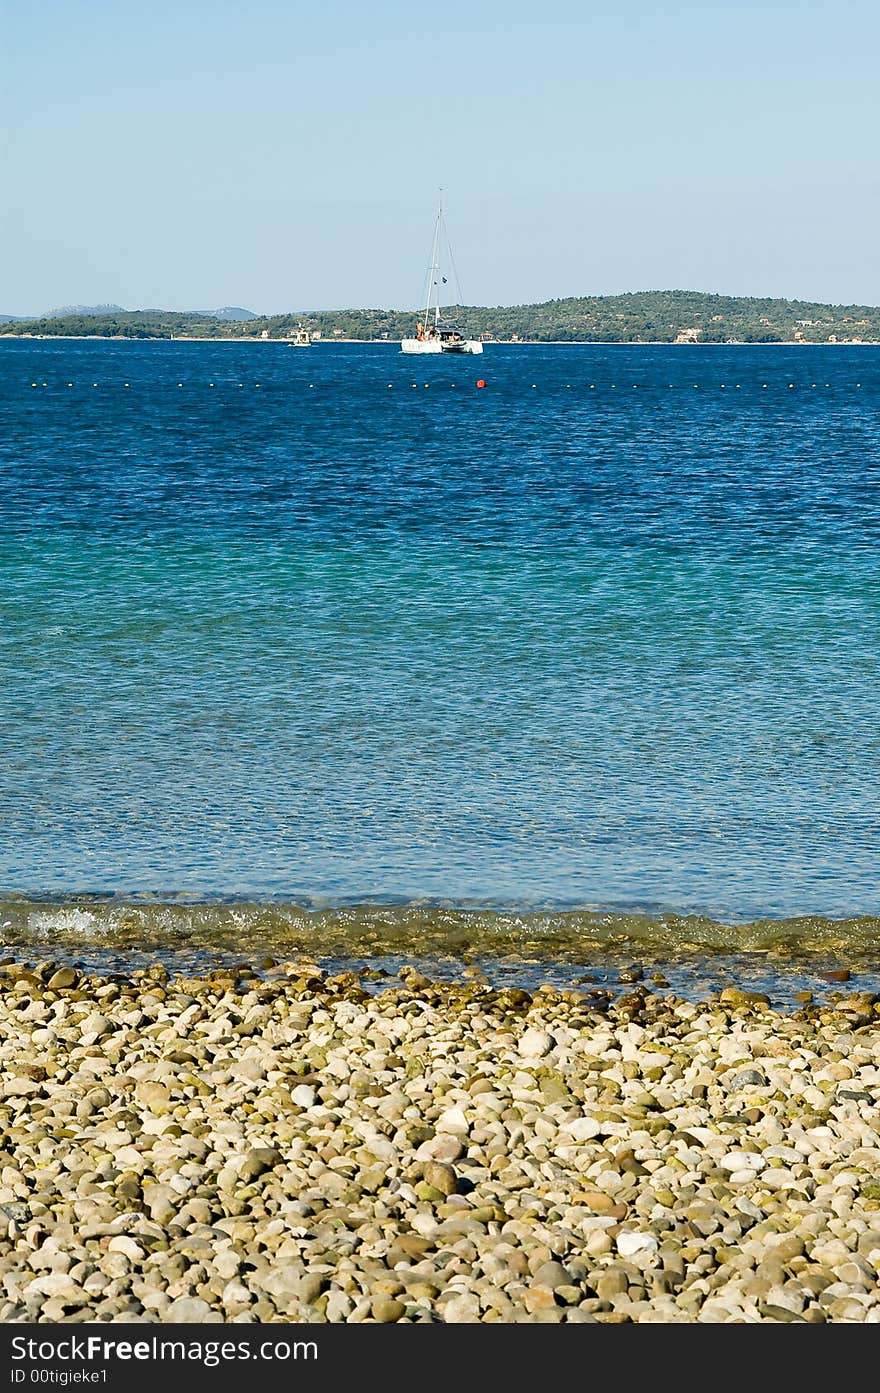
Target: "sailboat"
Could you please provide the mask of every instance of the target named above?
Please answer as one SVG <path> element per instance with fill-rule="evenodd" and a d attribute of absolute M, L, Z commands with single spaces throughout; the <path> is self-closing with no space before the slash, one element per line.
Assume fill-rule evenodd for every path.
<path fill-rule="evenodd" d="M 417 322 L 415 337 L 406 337 L 401 340 L 401 351 L 410 354 L 461 353 L 478 354 L 483 352 L 482 341 L 467 338 L 454 326 L 441 322 L 440 295 L 440 284 L 446 284 L 447 278 L 440 273 L 441 245 L 445 231 L 441 192 L 435 226 L 431 264 L 429 271 L 424 316 Z M 448 248 L 448 235 L 445 242 Z"/>
<path fill-rule="evenodd" d="M 289 346 L 310 346 L 312 342 L 311 333 L 300 323 L 294 335 L 289 341 Z"/>

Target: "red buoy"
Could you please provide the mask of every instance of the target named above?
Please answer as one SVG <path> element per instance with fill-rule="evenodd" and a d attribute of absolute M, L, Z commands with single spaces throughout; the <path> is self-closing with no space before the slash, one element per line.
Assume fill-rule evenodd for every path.
<path fill-rule="evenodd" d="M 484 388 L 486 385 L 486 380 L 481 378 L 477 380 L 476 384 L 477 388 Z"/>

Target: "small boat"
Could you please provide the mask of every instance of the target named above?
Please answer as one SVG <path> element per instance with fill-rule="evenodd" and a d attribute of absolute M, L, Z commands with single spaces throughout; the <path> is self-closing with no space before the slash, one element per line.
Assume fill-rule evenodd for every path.
<path fill-rule="evenodd" d="M 310 346 L 312 342 L 311 334 L 304 326 L 300 325 L 295 334 L 289 342 L 289 346 Z"/>
<path fill-rule="evenodd" d="M 441 193 L 435 226 L 431 265 L 429 269 L 427 291 L 424 316 L 417 322 L 415 336 L 401 339 L 401 351 L 408 354 L 466 353 L 479 354 L 484 351 L 481 340 L 469 339 L 457 328 L 441 321 L 440 296 L 440 285 L 447 282 L 440 269 L 441 245 L 445 232 Z"/>

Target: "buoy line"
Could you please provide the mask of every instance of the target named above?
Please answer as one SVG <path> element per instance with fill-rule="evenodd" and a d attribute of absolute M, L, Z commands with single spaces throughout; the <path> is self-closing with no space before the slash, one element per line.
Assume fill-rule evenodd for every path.
<path fill-rule="evenodd" d="M 611 392 L 629 391 L 660 394 L 669 391 L 700 390 L 740 391 L 752 389 L 756 391 L 789 390 L 855 390 L 864 387 L 861 382 L 835 384 L 814 382 L 801 384 L 791 381 L 777 384 L 765 382 L 750 384 L 720 382 L 709 384 L 702 383 L 676 384 L 631 383 L 627 389 L 616 383 L 601 384 L 592 382 L 583 384 L 531 382 L 527 389 L 534 391 L 545 389 L 565 391 L 580 390 L 600 393 L 604 390 Z M 301 386 L 307 391 L 344 385 L 342 384 L 309 382 L 305 385 L 282 382 L 275 384 L 205 381 L 166 383 L 178 390 L 206 388 L 211 389 L 259 390 L 269 385 L 270 390 L 283 391 L 289 394 Z M 56 383 L 35 379 L 29 383 L 30 389 L 49 389 L 57 386 L 72 389 L 89 386 L 93 389 L 131 389 L 139 384 L 128 381 L 82 383 L 66 380 Z M 433 383 L 412 381 L 408 385 L 412 389 L 439 387 L 451 389 L 461 388 L 462 384 L 454 382 Z M 480 378 L 473 385 L 478 389 L 484 389 L 489 385 L 486 379 Z M 386 390 L 393 390 L 400 384 L 390 381 L 384 384 Z M 155 391 L 163 384 L 148 383 L 148 390 Z"/>

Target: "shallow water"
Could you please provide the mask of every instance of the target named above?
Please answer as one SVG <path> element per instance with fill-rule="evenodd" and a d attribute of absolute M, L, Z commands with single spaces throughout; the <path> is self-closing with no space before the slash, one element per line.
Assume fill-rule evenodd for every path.
<path fill-rule="evenodd" d="M 384 904 L 486 912 L 479 931 L 566 953 L 549 923 L 561 910 L 583 911 L 561 935 L 632 951 L 633 926 L 676 951 L 696 917 L 702 947 L 764 951 L 761 934 L 833 953 L 873 951 L 879 914 L 877 787 L 880 786 L 880 352 L 875 348 L 488 347 L 477 368 L 462 360 L 419 366 L 420 382 L 392 345 L 316 346 L 0 341 L 0 894 L 8 941 L 34 932 L 34 913 L 63 937 L 78 895 L 134 902 L 132 933 L 148 943 L 177 934 L 179 900 L 202 902 L 187 941 L 250 933 L 275 913 Z M 29 911 L 23 930 L 15 895 L 52 901 Z"/>
<path fill-rule="evenodd" d="M 358 973 L 370 992 L 392 985 L 403 964 L 414 964 L 433 980 L 477 980 L 494 987 L 514 986 L 534 991 L 544 985 L 617 996 L 641 982 L 646 990 L 700 1000 L 729 986 L 767 994 L 776 1008 L 793 1009 L 806 991 L 818 1002 L 855 992 L 880 994 L 880 957 L 876 950 L 879 923 L 873 920 L 767 920 L 735 925 L 688 916 L 605 913 L 512 913 L 417 906 L 353 906 L 316 910 L 283 903 L 181 903 L 65 897 L 53 901 L 14 896 L 0 902 L 0 940 L 10 961 L 69 963 L 102 974 L 123 974 L 160 961 L 173 973 L 201 975 L 218 967 L 245 967 L 259 975 L 305 961 L 316 963 L 327 973 Z"/>

